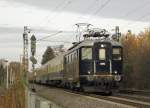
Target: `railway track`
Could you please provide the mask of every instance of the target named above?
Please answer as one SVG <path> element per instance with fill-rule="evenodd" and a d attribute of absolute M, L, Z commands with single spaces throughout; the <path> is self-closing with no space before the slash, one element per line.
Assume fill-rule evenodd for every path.
<path fill-rule="evenodd" d="M 65 90 L 66 92 L 73 93 L 86 96 L 91 97 L 98 99 L 103 99 L 105 100 L 114 102 L 128 105 L 134 106 L 138 108 L 150 108 L 150 97 L 141 96 L 135 95 L 126 95 L 118 93 L 114 94 L 112 95 L 114 96 L 104 96 L 104 94 L 102 93 L 92 93 L 88 94 L 90 93 L 77 92 L 66 90 Z"/>
<path fill-rule="evenodd" d="M 146 90 L 148 91 L 144 90 L 140 90 L 132 89 L 128 89 L 124 90 L 122 89 L 121 88 L 120 93 L 127 94 L 135 94 L 140 95 L 149 96 L 150 98 L 150 91 Z"/>
<path fill-rule="evenodd" d="M 128 105 L 139 108 L 150 108 L 150 97 L 146 96 L 139 95 L 135 94 L 137 95 L 129 94 L 116 93 L 111 96 L 106 96 L 102 93 L 87 93 L 76 91 L 74 91 L 67 89 L 53 87 L 49 86 L 51 87 L 47 86 L 41 86 L 47 89 L 50 89 L 50 87 L 53 88 L 65 91 L 66 93 L 75 94 L 81 95 L 87 97 L 85 98 L 90 98 L 98 100 L 98 99 L 102 99 L 108 101 L 114 102 L 116 103 Z"/>

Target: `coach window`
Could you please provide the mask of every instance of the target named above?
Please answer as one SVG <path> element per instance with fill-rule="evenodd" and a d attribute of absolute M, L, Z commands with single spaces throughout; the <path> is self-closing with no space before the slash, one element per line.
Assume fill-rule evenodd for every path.
<path fill-rule="evenodd" d="M 74 54 L 74 58 L 77 58 L 77 53 L 75 52 Z"/>
<path fill-rule="evenodd" d="M 99 60 L 105 60 L 106 58 L 106 50 L 104 49 L 99 49 Z"/>
<path fill-rule="evenodd" d="M 71 63 L 71 54 L 69 54 L 69 63 Z"/>
<path fill-rule="evenodd" d="M 65 64 L 67 64 L 67 57 L 65 55 Z"/>
<path fill-rule="evenodd" d="M 72 54 L 70 54 L 70 64 L 72 61 Z"/>
<path fill-rule="evenodd" d="M 92 48 L 82 48 L 81 50 L 82 56 L 82 60 L 91 60 L 92 58 Z"/>

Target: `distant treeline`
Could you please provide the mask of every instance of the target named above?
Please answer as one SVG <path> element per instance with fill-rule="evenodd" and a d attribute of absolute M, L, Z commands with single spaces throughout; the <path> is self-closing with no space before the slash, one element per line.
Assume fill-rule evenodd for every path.
<path fill-rule="evenodd" d="M 124 49 L 123 51 L 124 53 L 124 72 L 123 87 L 127 88 L 150 90 L 150 28 L 148 29 L 147 29 L 143 32 L 142 32 L 137 35 L 133 34 L 130 32 L 126 34 L 123 35 L 121 41 L 123 45 Z"/>

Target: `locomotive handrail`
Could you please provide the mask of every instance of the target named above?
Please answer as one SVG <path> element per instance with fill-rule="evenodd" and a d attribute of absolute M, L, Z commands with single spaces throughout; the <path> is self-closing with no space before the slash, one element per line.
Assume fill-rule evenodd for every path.
<path fill-rule="evenodd" d="M 112 63 L 111 59 L 109 59 L 110 65 L 110 74 L 112 74 Z"/>
<path fill-rule="evenodd" d="M 96 61 L 94 59 L 94 75 L 96 72 Z"/>

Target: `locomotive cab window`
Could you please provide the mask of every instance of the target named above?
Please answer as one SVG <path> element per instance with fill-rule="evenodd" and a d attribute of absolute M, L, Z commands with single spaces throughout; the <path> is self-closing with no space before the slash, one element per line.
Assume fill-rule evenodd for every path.
<path fill-rule="evenodd" d="M 82 48 L 81 51 L 82 56 L 81 57 L 82 60 L 91 60 L 92 58 L 92 48 Z"/>
<path fill-rule="evenodd" d="M 99 49 L 99 60 L 105 60 L 106 58 L 106 51 L 103 47 L 103 49 Z"/>
<path fill-rule="evenodd" d="M 121 48 L 113 48 L 112 55 L 113 53 L 113 60 L 121 60 Z"/>

